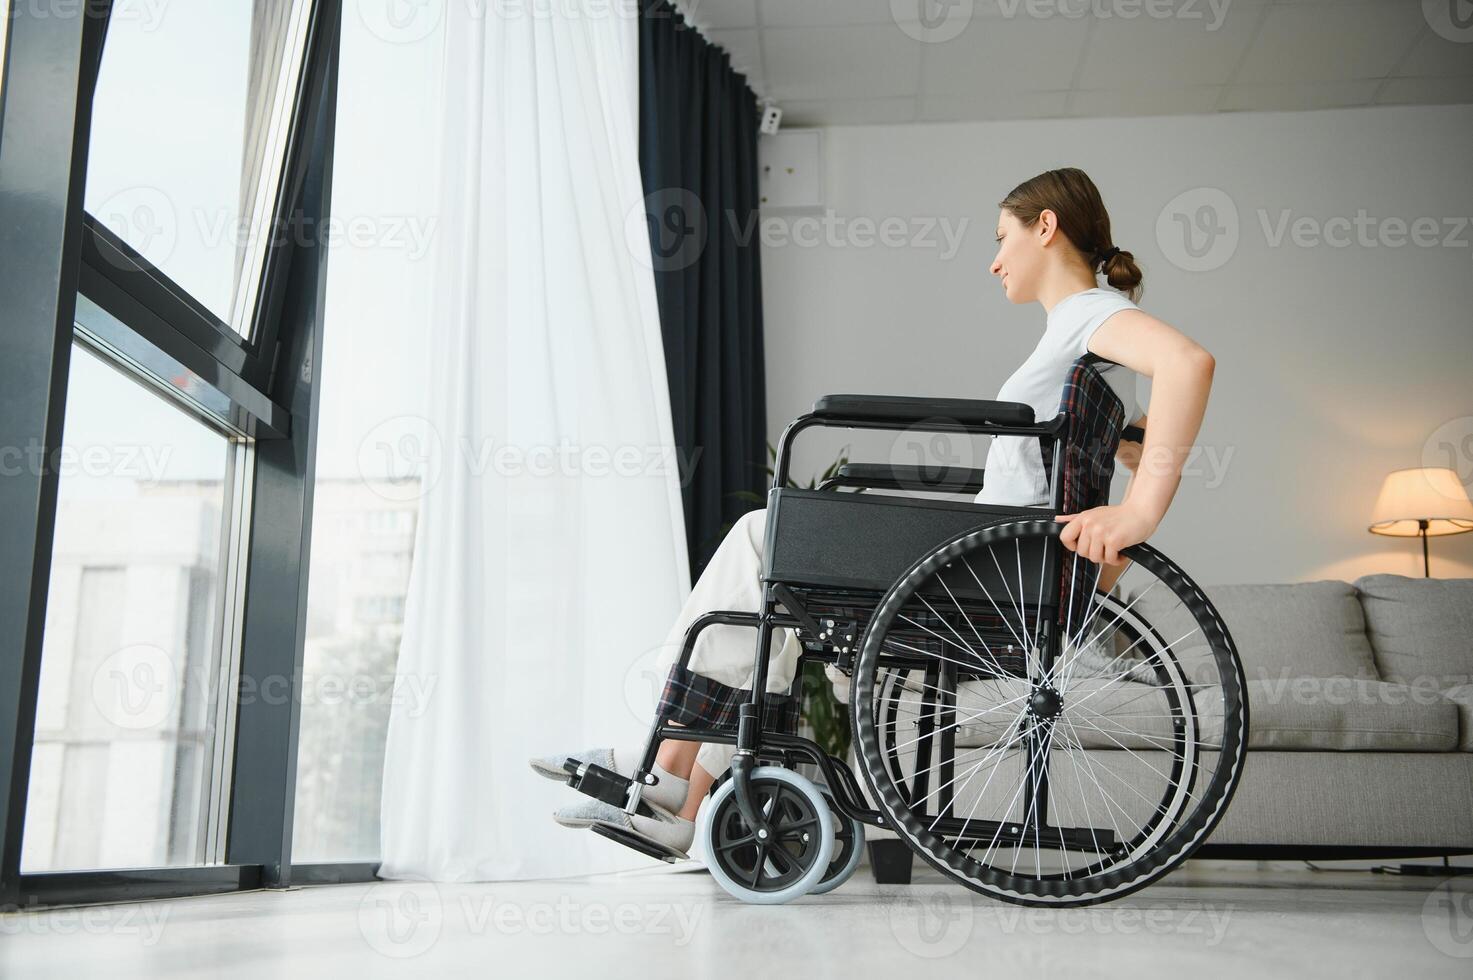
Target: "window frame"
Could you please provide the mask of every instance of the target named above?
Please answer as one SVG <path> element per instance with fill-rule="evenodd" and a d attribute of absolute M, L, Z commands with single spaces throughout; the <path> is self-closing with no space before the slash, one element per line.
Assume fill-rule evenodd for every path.
<path fill-rule="evenodd" d="M 113 0 L 86 0 L 79 17 L 39 16 L 24 5 L 14 11 L 0 63 L 0 256 L 0 426 L 0 446 L 38 448 L 37 463 L 0 480 L 0 506 L 9 516 L 0 531 L 0 560 L 18 571 L 0 592 L 0 629 L 13 640 L 0 648 L 0 908 L 149 899 L 316 882 L 373 880 L 376 864 L 292 865 L 291 845 L 305 612 L 327 254 L 326 240 L 268 235 L 249 329 L 238 333 L 84 212 L 83 207 L 92 100 Z M 223 662 L 216 691 L 217 745 L 205 852 L 210 863 L 189 867 L 21 873 L 20 866 L 58 490 L 56 454 L 60 447 L 71 346 L 80 341 L 238 440 L 231 512 L 250 516 L 232 520 L 219 642 L 234 656 Z M 308 0 L 307 25 L 269 229 L 326 226 L 330 202 L 341 0 Z M 241 683 L 281 679 L 290 695 L 283 699 L 235 698 Z"/>
<path fill-rule="evenodd" d="M 252 198 L 274 200 L 263 229 L 253 217 L 251 228 L 250 286 L 246 286 L 250 315 L 240 331 L 200 302 L 83 208 L 81 289 L 163 351 L 200 376 L 231 385 L 230 396 L 240 400 L 243 413 L 266 425 L 270 436 L 286 435 L 279 413 L 274 411 L 268 392 L 284 338 L 281 333 L 285 287 L 292 255 L 291 241 L 283 241 L 279 230 L 292 225 L 283 222 L 300 196 L 307 171 L 302 165 L 311 148 L 303 144 L 314 137 L 305 124 L 316 79 L 312 74 L 324 52 L 320 44 L 325 7 L 340 8 L 340 0 L 295 0 L 289 28 L 295 26 L 299 9 L 307 24 L 299 44 L 288 44 L 284 58 L 296 61 L 290 108 L 275 100 L 271 126 L 285 130 L 271 138 L 284 144 L 280 159 L 264 194 Z M 106 38 L 93 57 L 99 70 Z M 332 34 L 337 35 L 338 13 L 332 19 Z"/>

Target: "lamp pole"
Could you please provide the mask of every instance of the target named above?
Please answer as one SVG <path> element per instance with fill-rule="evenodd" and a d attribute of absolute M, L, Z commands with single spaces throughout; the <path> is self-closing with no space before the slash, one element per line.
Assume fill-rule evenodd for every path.
<path fill-rule="evenodd" d="M 1418 520 L 1419 532 L 1421 539 L 1424 562 L 1424 578 L 1430 578 L 1430 564 L 1428 548 L 1428 537 L 1429 519 L 1422 518 Z"/>

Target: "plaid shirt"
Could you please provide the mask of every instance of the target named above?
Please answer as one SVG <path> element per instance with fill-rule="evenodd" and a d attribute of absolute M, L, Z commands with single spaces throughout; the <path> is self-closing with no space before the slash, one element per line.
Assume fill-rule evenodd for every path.
<path fill-rule="evenodd" d="M 1072 514 L 1108 504 L 1117 448 L 1126 423 L 1123 404 L 1095 364 L 1115 363 L 1088 352 L 1073 363 L 1063 389 L 1059 411 L 1065 415 L 1063 478 L 1063 514 Z M 1084 621 L 1092 590 L 1084 586 L 1095 579 L 1096 572 L 1087 569 L 1088 563 L 1078 569 L 1070 553 L 1065 555 L 1061 575 L 1061 591 L 1071 599 L 1061 610 L 1060 624 L 1076 628 Z M 1052 473 L 1052 442 L 1041 439 L 1044 468 Z M 1072 569 L 1080 586 L 1071 589 L 1069 581 Z"/>

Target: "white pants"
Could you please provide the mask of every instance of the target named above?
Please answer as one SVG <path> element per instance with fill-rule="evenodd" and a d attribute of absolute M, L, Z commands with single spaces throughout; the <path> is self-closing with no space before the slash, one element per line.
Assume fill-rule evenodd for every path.
<path fill-rule="evenodd" d="M 761 579 L 766 522 L 765 508 L 746 513 L 734 524 L 699 577 L 667 636 L 661 670 L 666 674 L 679 658 L 688 627 L 699 617 L 716 609 L 761 613 L 763 586 Z M 751 690 L 758 633 L 754 627 L 714 624 L 699 631 L 687 669 L 730 687 Z M 776 628 L 772 631 L 766 691 L 786 694 L 792 684 L 801 647 L 792 629 Z M 696 762 L 712 776 L 718 776 L 729 766 L 734 747 L 704 742 L 698 753 Z"/>

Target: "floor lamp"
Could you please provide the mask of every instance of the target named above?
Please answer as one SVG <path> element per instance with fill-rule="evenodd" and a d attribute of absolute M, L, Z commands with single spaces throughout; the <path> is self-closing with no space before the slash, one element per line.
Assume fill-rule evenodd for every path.
<path fill-rule="evenodd" d="M 1473 504 L 1456 472 L 1447 468 L 1410 468 L 1393 471 L 1386 477 L 1375 505 L 1368 530 L 1372 533 L 1401 537 L 1421 537 L 1425 577 L 1431 577 L 1427 541 L 1430 536 L 1443 536 L 1473 531 Z"/>

